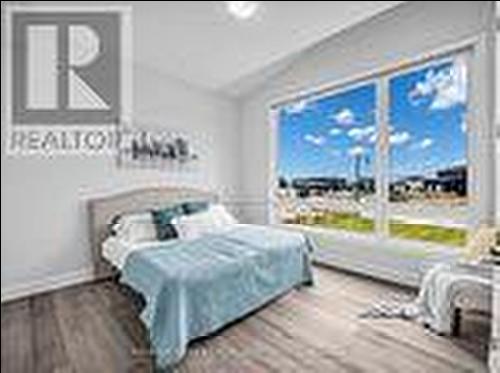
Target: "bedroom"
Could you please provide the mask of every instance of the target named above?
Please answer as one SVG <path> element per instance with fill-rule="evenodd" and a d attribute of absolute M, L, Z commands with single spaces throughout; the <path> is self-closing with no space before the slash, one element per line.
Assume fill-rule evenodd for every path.
<path fill-rule="evenodd" d="M 498 199 L 499 149 L 498 143 L 499 99 L 495 92 L 495 29 L 500 12 L 493 1 L 457 2 L 33 2 L 6 1 L 2 5 L 2 370 L 18 372 L 68 370 L 85 371 L 146 371 L 165 366 L 182 371 L 486 371 L 494 367 L 500 327 L 493 278 L 469 297 L 478 307 L 451 307 L 444 337 L 422 326 L 419 320 L 403 321 L 400 313 L 433 283 L 432 269 L 440 268 L 452 280 L 458 263 L 491 263 L 492 237 L 500 219 Z M 181 236 L 160 245 L 165 247 L 197 235 L 200 249 L 175 249 L 197 285 L 177 288 L 179 303 L 186 290 L 192 306 L 220 302 L 213 312 L 185 305 L 166 314 L 190 310 L 197 323 L 182 315 L 172 316 L 178 338 L 164 333 L 156 339 L 144 314 L 152 308 L 147 291 L 172 289 L 157 276 L 141 290 L 132 277 L 157 259 L 129 246 L 108 249 L 125 225 L 127 234 L 156 238 L 161 226 L 163 234 Z M 209 261 L 211 246 L 220 256 L 241 254 L 227 270 Z M 445 122 L 446 130 L 424 130 Z M 200 330 L 187 330 L 191 320 Z M 170 349 L 160 344 L 177 343 Z"/>

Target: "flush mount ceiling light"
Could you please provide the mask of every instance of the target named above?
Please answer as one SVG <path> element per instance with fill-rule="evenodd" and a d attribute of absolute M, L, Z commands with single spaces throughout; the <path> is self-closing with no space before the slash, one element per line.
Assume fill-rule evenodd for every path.
<path fill-rule="evenodd" d="M 255 14 L 261 4 L 257 1 L 226 1 L 226 7 L 228 12 L 235 17 L 239 19 L 246 19 L 250 18 Z"/>

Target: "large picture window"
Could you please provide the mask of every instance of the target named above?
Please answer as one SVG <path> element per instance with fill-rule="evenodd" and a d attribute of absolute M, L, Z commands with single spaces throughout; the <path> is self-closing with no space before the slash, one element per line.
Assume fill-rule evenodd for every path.
<path fill-rule="evenodd" d="M 468 68 L 465 54 L 437 60 L 384 74 L 365 82 L 301 99 L 290 101 L 276 108 L 276 126 L 277 134 L 275 164 L 274 216 L 280 223 L 295 224 L 366 233 L 375 232 L 400 238 L 422 240 L 450 246 L 466 245 L 468 212 L 468 145 L 467 94 Z"/>

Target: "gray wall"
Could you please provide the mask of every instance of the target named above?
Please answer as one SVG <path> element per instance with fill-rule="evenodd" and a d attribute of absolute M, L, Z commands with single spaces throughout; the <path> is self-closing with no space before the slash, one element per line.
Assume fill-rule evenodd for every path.
<path fill-rule="evenodd" d="M 458 42 L 475 35 L 484 30 L 494 11 L 494 2 L 481 1 L 455 2 L 434 1 L 430 2 L 412 1 L 380 15 L 364 23 L 324 41 L 301 54 L 294 62 L 277 74 L 269 78 L 267 84 L 255 90 L 242 99 L 242 117 L 243 161 L 241 169 L 242 191 L 242 198 L 251 201 L 244 210 L 245 219 L 250 222 L 265 222 L 267 217 L 266 198 L 268 194 L 270 134 L 267 109 L 270 103 L 278 98 L 326 84 L 345 79 L 407 59 L 411 59 L 433 50 Z"/>
<path fill-rule="evenodd" d="M 238 110 L 234 102 L 211 93 L 201 91 L 152 68 L 147 60 L 142 59 L 140 53 L 134 53 L 134 118 L 139 124 L 155 127 L 179 128 L 200 139 L 203 144 L 202 157 L 196 171 L 187 173 L 147 170 L 116 169 L 114 158 L 108 157 L 68 156 L 51 159 L 40 157 L 10 157 L 5 155 L 5 102 L 6 84 L 4 59 L 6 55 L 5 23 L 2 17 L 2 83 L 1 226 L 1 283 L 2 299 L 86 279 L 90 277 L 90 251 L 87 236 L 85 202 L 86 198 L 141 186 L 168 185 L 187 185 L 213 189 L 230 198 L 236 194 L 238 183 L 239 153 Z M 144 41 L 157 39 L 158 35 L 143 34 L 148 18 L 138 5 L 133 14 L 133 42 L 137 47 L 135 51 L 158 47 L 156 43 Z"/>

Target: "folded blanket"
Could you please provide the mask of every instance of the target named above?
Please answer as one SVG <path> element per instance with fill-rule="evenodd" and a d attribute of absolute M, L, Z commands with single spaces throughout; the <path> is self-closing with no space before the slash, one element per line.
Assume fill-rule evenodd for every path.
<path fill-rule="evenodd" d="M 452 330 L 452 316 L 454 312 L 457 297 L 465 291 L 490 296 L 492 291 L 492 283 L 493 265 L 459 263 L 455 264 L 436 264 L 427 272 L 424 278 L 417 298 L 411 302 L 381 302 L 375 305 L 369 310 L 359 316 L 366 318 L 398 318 L 416 320 L 439 334 L 450 334 Z"/>

